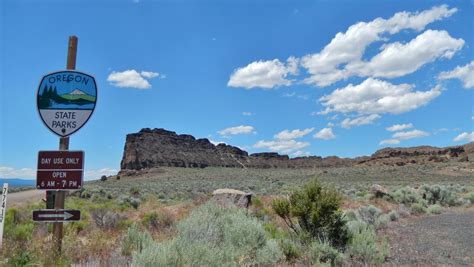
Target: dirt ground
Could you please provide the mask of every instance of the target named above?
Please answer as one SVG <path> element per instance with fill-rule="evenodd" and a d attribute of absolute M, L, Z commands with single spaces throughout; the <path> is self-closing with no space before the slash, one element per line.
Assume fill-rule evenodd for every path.
<path fill-rule="evenodd" d="M 9 193 L 7 196 L 7 206 L 22 205 L 29 202 L 35 202 L 42 199 L 43 198 L 45 198 L 45 191 L 35 190 L 26 190 L 28 191 L 24 191 L 13 193 Z"/>
<path fill-rule="evenodd" d="M 474 266 L 474 206 L 473 208 L 453 210 L 447 212 L 439 215 L 431 215 L 407 219 L 391 225 L 386 231 L 391 245 L 391 256 L 386 265 L 389 266 Z"/>

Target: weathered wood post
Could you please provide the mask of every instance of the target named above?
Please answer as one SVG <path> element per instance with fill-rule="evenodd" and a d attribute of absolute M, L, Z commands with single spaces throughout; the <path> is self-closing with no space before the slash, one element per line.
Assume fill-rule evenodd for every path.
<path fill-rule="evenodd" d="M 75 36 L 69 36 L 68 46 L 67 61 L 66 68 L 69 70 L 75 70 L 76 64 L 76 59 L 78 38 Z M 63 222 L 54 222 L 53 225 L 53 236 L 55 244 L 55 248 L 58 256 L 60 256 L 62 248 L 63 228 Z M 58 190 L 55 194 L 54 205 L 54 209 L 64 209 L 65 202 L 66 192 L 62 190 Z M 69 150 L 69 137 L 60 137 L 59 150 L 65 151 Z"/>

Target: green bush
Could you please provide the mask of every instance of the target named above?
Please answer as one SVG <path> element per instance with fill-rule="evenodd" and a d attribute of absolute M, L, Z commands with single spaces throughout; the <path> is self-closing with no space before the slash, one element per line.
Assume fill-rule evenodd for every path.
<path fill-rule="evenodd" d="M 375 230 L 372 226 L 364 222 L 358 221 L 352 221 L 348 223 L 348 227 L 351 234 L 351 241 L 348 247 L 348 251 L 352 258 L 358 261 L 368 264 L 379 264 L 385 261 L 386 258 L 388 257 L 389 251 L 388 245 L 386 241 L 377 246 L 377 240 Z"/>
<path fill-rule="evenodd" d="M 358 218 L 367 223 L 373 225 L 375 225 L 377 218 L 382 214 L 381 210 L 376 207 L 372 205 L 368 205 L 370 206 L 362 206 L 358 209 L 357 214 L 358 212 Z"/>
<path fill-rule="evenodd" d="M 442 206 L 438 204 L 433 204 L 435 205 L 432 205 L 427 208 L 427 212 L 430 214 L 440 214 L 442 212 L 443 208 Z"/>
<path fill-rule="evenodd" d="M 300 257 L 304 254 L 305 247 L 304 246 L 298 239 L 294 238 L 288 238 L 286 237 L 279 240 L 279 244 L 281 249 L 287 260 L 296 259 Z"/>
<path fill-rule="evenodd" d="M 393 210 L 388 213 L 388 214 L 390 221 L 397 221 L 399 218 L 399 214 L 394 210 Z"/>
<path fill-rule="evenodd" d="M 376 229 L 381 229 L 386 227 L 390 219 L 389 215 L 387 214 L 382 214 L 375 220 L 375 224 L 374 225 Z"/>
<path fill-rule="evenodd" d="M 331 266 L 340 266 L 344 259 L 344 255 L 339 251 L 333 247 L 332 247 L 330 243 L 322 241 L 323 242 L 315 241 L 311 245 L 308 251 L 310 255 L 309 257 L 313 266 L 318 266 L 325 263 Z"/>
<path fill-rule="evenodd" d="M 134 252 L 141 252 L 143 249 L 152 245 L 153 241 L 151 237 L 148 232 L 140 230 L 137 224 L 133 224 L 128 230 L 122 241 L 122 254 L 126 255 L 130 255 Z"/>
<path fill-rule="evenodd" d="M 358 216 L 356 211 L 352 209 L 349 209 L 344 212 L 344 215 L 347 221 L 357 220 L 357 218 Z"/>
<path fill-rule="evenodd" d="M 132 266 L 204 266 L 255 265 L 272 265 L 284 257 L 275 240 L 268 238 L 266 233 L 258 219 L 248 216 L 244 210 L 236 208 L 225 208 L 208 203 L 192 211 L 189 217 L 180 222 L 177 226 L 178 233 L 174 239 L 158 244 L 152 244 L 141 251 L 133 254 Z"/>
<path fill-rule="evenodd" d="M 147 226 L 154 229 L 164 228 L 168 228 L 172 227 L 175 223 L 175 220 L 172 214 L 168 212 L 166 212 L 158 213 L 154 211 L 149 213 L 145 213 L 145 214 L 142 220 L 142 223 Z"/>
<path fill-rule="evenodd" d="M 414 214 L 422 214 L 426 213 L 426 209 L 425 205 L 424 205 L 420 203 L 415 203 L 411 205 L 411 209 Z"/>
<path fill-rule="evenodd" d="M 393 199 L 398 203 L 401 203 L 409 206 L 410 205 L 416 203 L 418 203 L 422 201 L 421 197 L 416 190 L 412 188 L 407 186 L 407 187 L 400 188 L 394 191 L 392 195 Z"/>
<path fill-rule="evenodd" d="M 11 266 L 16 267 L 27 266 L 33 263 L 34 261 L 34 257 L 31 252 L 30 252 L 26 250 L 20 250 L 22 251 L 17 251 L 9 260 L 8 265 Z"/>
<path fill-rule="evenodd" d="M 464 199 L 468 200 L 470 203 L 470 204 L 474 204 L 474 192 L 471 192 L 467 194 L 464 196 Z"/>
<path fill-rule="evenodd" d="M 301 234 L 302 231 L 308 233 L 314 240 L 328 240 L 333 246 L 341 249 L 345 247 L 349 239 L 349 235 L 345 226 L 346 222 L 340 209 L 342 201 L 342 197 L 334 188 L 324 187 L 315 179 L 307 184 L 302 188 L 291 193 L 288 199 L 277 199 L 272 202 L 272 207 L 276 214 L 281 217 L 296 234 Z M 296 217 L 297 223 L 292 220 Z"/>
<path fill-rule="evenodd" d="M 456 194 L 463 191 L 461 187 L 457 186 L 430 185 L 423 185 L 420 190 L 420 192 L 423 196 L 423 198 L 427 200 L 428 204 L 439 204 L 445 206 L 453 206 L 461 204 L 458 200 Z"/>

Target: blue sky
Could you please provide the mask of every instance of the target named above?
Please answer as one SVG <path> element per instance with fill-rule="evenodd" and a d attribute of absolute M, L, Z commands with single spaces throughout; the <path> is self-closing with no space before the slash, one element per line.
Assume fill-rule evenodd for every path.
<path fill-rule="evenodd" d="M 351 157 L 370 154 L 386 146 L 415 146 L 422 145 L 445 146 L 463 144 L 474 140 L 473 125 L 474 121 L 473 4 L 469 1 L 313 1 L 72 1 L 40 1 L 5 0 L 0 2 L 0 177 L 34 178 L 38 151 L 58 149 L 58 139 L 41 122 L 35 105 L 36 91 L 42 75 L 65 68 L 68 36 L 78 35 L 77 70 L 95 75 L 98 88 L 98 104 L 93 116 L 83 128 L 71 137 L 70 150 L 85 150 L 86 179 L 91 179 L 116 172 L 119 168 L 126 135 L 144 128 L 161 128 L 238 146 L 250 152 L 275 151 L 293 156 L 311 155 Z"/>

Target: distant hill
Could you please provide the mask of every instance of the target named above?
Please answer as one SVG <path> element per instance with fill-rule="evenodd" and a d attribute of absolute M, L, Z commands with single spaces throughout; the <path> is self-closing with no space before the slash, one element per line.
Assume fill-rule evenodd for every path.
<path fill-rule="evenodd" d="M 3 187 L 3 183 L 8 183 L 9 185 L 9 187 L 34 187 L 36 183 L 36 181 L 34 180 L 23 179 L 15 178 L 0 178 L 0 187 Z"/>

